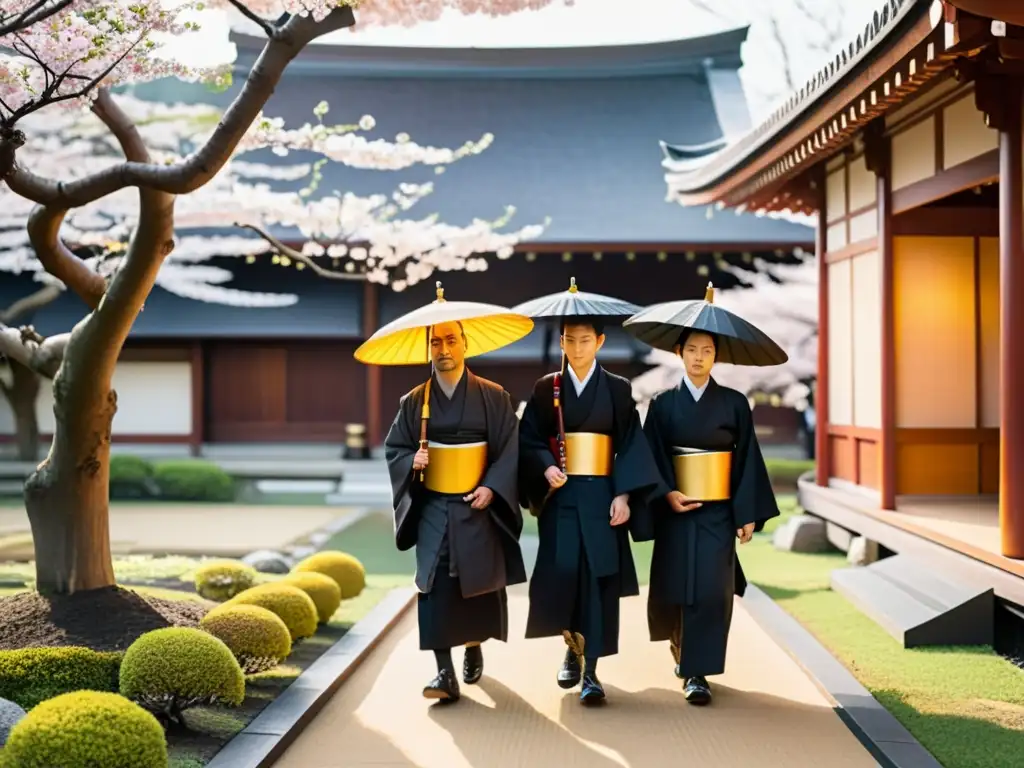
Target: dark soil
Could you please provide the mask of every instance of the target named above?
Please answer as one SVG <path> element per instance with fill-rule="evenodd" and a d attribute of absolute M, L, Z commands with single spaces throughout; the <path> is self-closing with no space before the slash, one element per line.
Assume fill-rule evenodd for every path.
<path fill-rule="evenodd" d="M 45 597 L 35 592 L 27 592 L 0 598 L 0 650 L 36 647 L 82 646 L 101 651 L 124 651 L 133 641 L 146 632 L 171 626 L 195 627 L 213 605 L 195 601 L 174 601 L 140 595 L 116 586 L 65 596 Z"/>

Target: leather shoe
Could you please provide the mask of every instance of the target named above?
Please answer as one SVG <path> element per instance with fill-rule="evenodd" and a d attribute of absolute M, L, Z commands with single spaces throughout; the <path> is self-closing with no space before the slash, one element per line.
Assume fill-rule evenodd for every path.
<path fill-rule="evenodd" d="M 587 673 L 583 675 L 582 684 L 582 689 L 580 697 L 580 702 L 585 705 L 593 705 L 603 703 L 606 696 L 602 685 L 595 675 Z"/>
<path fill-rule="evenodd" d="M 582 672 L 579 658 L 570 647 L 566 651 L 565 658 L 557 676 L 557 682 L 560 688 L 568 690 L 576 687 L 581 681 Z"/>
<path fill-rule="evenodd" d="M 436 676 L 423 690 L 423 694 L 424 698 L 437 700 L 443 703 L 451 703 L 457 701 L 460 697 L 460 692 L 459 685 L 452 670 L 445 669 L 441 669 Z"/>
<path fill-rule="evenodd" d="M 468 685 L 472 685 L 478 683 L 483 674 L 484 668 L 484 662 L 481 646 L 469 646 L 465 650 L 463 669 L 463 682 Z"/>
<path fill-rule="evenodd" d="M 712 699 L 710 687 L 706 679 L 702 676 L 692 676 L 687 679 L 684 688 L 684 694 L 687 702 L 693 705 L 700 706 L 706 705 L 710 703 Z"/>

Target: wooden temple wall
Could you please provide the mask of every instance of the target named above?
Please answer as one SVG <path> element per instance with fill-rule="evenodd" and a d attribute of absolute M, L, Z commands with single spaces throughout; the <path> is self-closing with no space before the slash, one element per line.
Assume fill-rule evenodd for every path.
<path fill-rule="evenodd" d="M 998 179 L 998 133 L 987 126 L 975 103 L 973 87 L 947 79 L 886 118 L 890 199 L 889 241 L 878 237 L 884 214 L 878 198 L 883 186 L 868 168 L 862 141 L 826 162 L 823 213 L 826 296 L 827 375 L 828 477 L 880 491 L 883 466 L 884 356 L 888 348 L 894 362 L 891 389 L 895 494 L 969 495 L 999 493 L 1000 368 L 999 210 L 994 206 L 927 205 Z M 885 274 L 891 274 L 892 328 L 884 328 Z"/>

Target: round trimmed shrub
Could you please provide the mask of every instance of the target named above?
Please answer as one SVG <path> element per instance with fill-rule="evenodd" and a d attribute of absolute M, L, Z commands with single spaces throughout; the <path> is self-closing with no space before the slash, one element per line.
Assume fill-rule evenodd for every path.
<path fill-rule="evenodd" d="M 234 501 L 236 493 L 234 479 L 216 463 L 195 459 L 168 460 L 154 466 L 154 480 L 161 497 L 169 500 L 188 501 Z"/>
<path fill-rule="evenodd" d="M 315 603 L 305 592 L 293 585 L 278 583 L 268 583 L 253 587 L 237 595 L 224 605 L 252 605 L 267 609 L 279 617 L 288 628 L 293 644 L 299 640 L 310 637 L 317 631 L 318 615 Z"/>
<path fill-rule="evenodd" d="M 330 577 L 313 571 L 303 572 L 296 571 L 289 574 L 277 582 L 294 585 L 306 593 L 313 601 L 316 607 L 320 623 L 327 623 L 341 605 L 341 590 L 338 584 Z"/>
<path fill-rule="evenodd" d="M 181 722 L 181 712 L 195 706 L 207 704 L 241 705 L 245 695 L 244 674 L 227 644 L 208 633 L 196 628 L 170 627 L 145 633 L 129 646 L 122 661 L 120 673 L 120 693 L 163 718 Z"/>
<path fill-rule="evenodd" d="M 232 605 L 218 607 L 205 616 L 200 623 L 200 628 L 222 641 L 231 650 L 245 674 L 255 674 L 273 668 L 291 653 L 291 636 L 288 628 L 279 617 L 267 609 L 252 605 Z"/>
<path fill-rule="evenodd" d="M 0 651 L 0 698 L 9 700 L 28 710 L 46 700 L 68 692 L 83 690 L 114 692 L 118 691 L 118 675 L 122 654 L 117 652 L 99 652 L 83 647 L 58 647 L 30 648 Z"/>
<path fill-rule="evenodd" d="M 152 463 L 141 457 L 121 454 L 115 454 L 110 457 L 109 474 L 109 487 L 110 497 L 116 499 L 135 499 L 148 497 L 153 495 L 158 491 L 154 479 L 154 468 Z"/>
<path fill-rule="evenodd" d="M 194 575 L 195 590 L 204 598 L 218 602 L 223 602 L 251 587 L 257 579 L 257 572 L 251 567 L 237 560 L 220 560 L 203 564 L 196 568 Z"/>
<path fill-rule="evenodd" d="M 3 753 L 4 768 L 139 768 L 166 768 L 169 763 L 164 729 L 154 716 L 125 698 L 109 692 L 80 691 L 65 694 L 41 703 L 14 727 Z"/>
<path fill-rule="evenodd" d="M 342 600 L 354 598 L 362 592 L 365 586 L 365 570 L 361 562 L 351 555 L 336 551 L 321 551 L 309 556 L 300 562 L 293 568 L 293 572 L 311 572 L 320 573 L 333 579 L 340 587 Z"/>

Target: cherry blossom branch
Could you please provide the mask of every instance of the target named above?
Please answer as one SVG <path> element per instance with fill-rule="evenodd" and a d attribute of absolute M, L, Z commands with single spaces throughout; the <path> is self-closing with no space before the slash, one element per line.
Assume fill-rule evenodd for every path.
<path fill-rule="evenodd" d="M 0 14 L 0 37 L 8 35 L 25 30 L 33 25 L 43 21 L 69 7 L 76 0 L 56 0 L 51 5 L 51 0 L 37 0 L 19 14 L 15 15 L 7 13 Z"/>
<path fill-rule="evenodd" d="M 128 187 L 144 188 L 177 195 L 188 194 L 208 183 L 223 168 L 275 89 L 286 67 L 309 42 L 321 36 L 355 24 L 352 8 L 345 6 L 334 9 L 321 22 L 314 21 L 311 16 L 292 16 L 267 43 L 240 91 L 207 141 L 198 151 L 183 162 L 169 166 L 129 161 L 74 181 L 65 183 L 41 177 L 16 164 L 14 169 L 5 179 L 13 192 L 40 204 L 66 210 L 83 206 Z"/>
<path fill-rule="evenodd" d="M 240 0 L 228 0 L 229 4 L 241 13 L 247 18 L 257 24 L 265 33 L 269 38 L 273 39 L 278 31 L 278 27 L 269 22 L 265 19 L 251 10 L 245 3 Z"/>
<path fill-rule="evenodd" d="M 252 231 L 258 235 L 269 244 L 276 253 L 306 265 L 318 276 L 335 280 L 363 281 L 367 278 L 362 274 L 342 272 L 326 269 L 315 262 L 315 260 L 298 250 L 291 248 L 270 233 L 255 225 L 246 223 L 236 222 L 235 226 Z"/>

